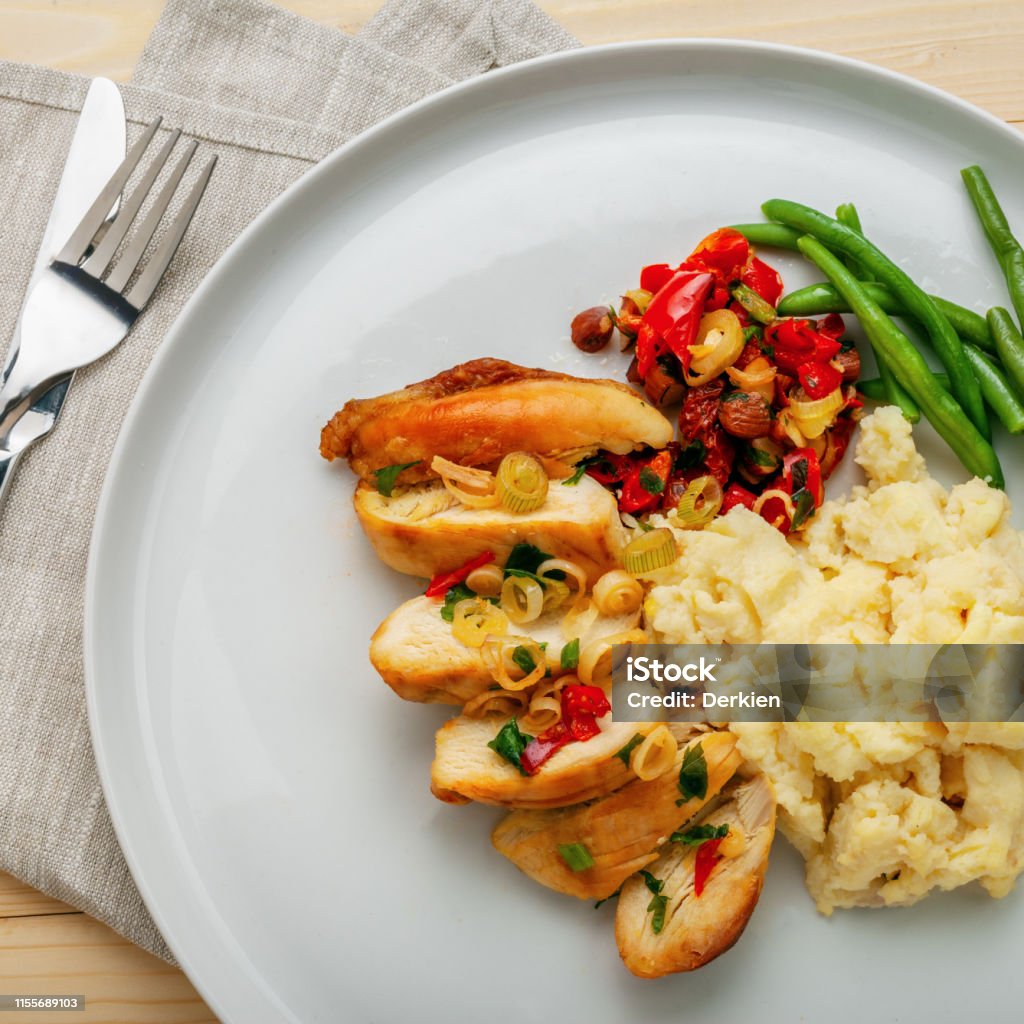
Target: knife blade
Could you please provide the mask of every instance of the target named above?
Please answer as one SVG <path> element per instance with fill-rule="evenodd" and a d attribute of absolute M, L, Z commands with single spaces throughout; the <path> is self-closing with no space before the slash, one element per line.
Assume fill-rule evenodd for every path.
<path fill-rule="evenodd" d="M 71 143 L 26 294 L 30 294 L 42 270 L 60 250 L 123 158 L 126 146 L 126 127 L 123 103 L 118 87 L 109 79 L 97 78 L 90 85 Z M 0 509 L 3 504 L 19 455 L 30 445 L 52 429 L 70 387 L 72 374 L 56 383 L 23 415 L 6 439 L 6 458 L 0 458 Z M 20 334 L 20 319 L 0 378 L 5 380 L 18 354 Z"/>

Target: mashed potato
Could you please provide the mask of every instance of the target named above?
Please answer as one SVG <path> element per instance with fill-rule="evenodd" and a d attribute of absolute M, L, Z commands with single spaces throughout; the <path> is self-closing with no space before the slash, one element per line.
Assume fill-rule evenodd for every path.
<path fill-rule="evenodd" d="M 927 474 L 906 422 L 896 408 L 883 408 L 864 420 L 855 458 L 869 478 L 847 498 L 826 503 L 800 538 L 790 542 L 751 511 L 738 507 L 701 532 L 677 532 L 683 554 L 673 566 L 659 573 L 645 604 L 647 620 L 658 642 L 1024 643 L 1024 543 L 1008 522 L 1008 498 L 976 478 L 947 492 Z M 819 908 L 911 904 L 935 887 L 948 889 L 976 880 L 997 898 L 1009 892 L 1024 862 L 1024 724 L 738 724 L 732 726 L 745 757 L 772 777 L 779 797 L 781 828 L 807 860 L 807 884 Z"/>

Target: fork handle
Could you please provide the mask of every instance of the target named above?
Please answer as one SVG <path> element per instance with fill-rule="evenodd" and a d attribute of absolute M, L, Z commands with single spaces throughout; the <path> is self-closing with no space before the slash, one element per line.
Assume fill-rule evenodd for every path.
<path fill-rule="evenodd" d="M 0 451 L 6 448 L 8 435 L 16 422 L 38 396 L 44 393 L 49 385 L 57 378 L 53 377 L 41 380 L 28 374 L 22 365 L 22 360 L 18 359 L 13 363 L 0 389 Z"/>

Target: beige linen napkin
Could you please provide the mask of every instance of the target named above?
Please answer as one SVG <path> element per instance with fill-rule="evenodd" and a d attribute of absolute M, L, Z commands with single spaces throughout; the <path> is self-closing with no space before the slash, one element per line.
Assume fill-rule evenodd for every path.
<path fill-rule="evenodd" d="M 83 588 L 91 529 L 103 477 L 120 424 L 150 359 L 183 304 L 230 242 L 279 193 L 350 136 L 425 95 L 488 69 L 576 45 L 572 37 L 526 0 L 391 0 L 356 37 L 314 24 L 260 0 L 170 0 L 124 93 L 131 133 L 159 113 L 221 159 L 195 224 L 154 302 L 123 345 L 104 360 L 78 373 L 56 430 L 25 456 L 0 519 L 0 868 L 112 925 L 119 933 L 168 960 L 172 957 L 136 890 L 117 843 L 98 781 L 87 724 L 82 667 Z M 11 336 L 87 83 L 81 77 L 0 61 L 0 337 Z"/>

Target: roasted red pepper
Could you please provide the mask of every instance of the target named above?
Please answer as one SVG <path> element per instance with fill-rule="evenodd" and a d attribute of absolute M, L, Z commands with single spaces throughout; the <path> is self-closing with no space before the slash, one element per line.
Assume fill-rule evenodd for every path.
<path fill-rule="evenodd" d="M 532 741 L 524 748 L 520 760 L 520 764 L 524 772 L 529 776 L 535 775 L 542 765 L 561 748 L 573 740 L 567 727 L 560 721 Z"/>
<path fill-rule="evenodd" d="M 666 491 L 672 468 L 672 455 L 668 450 L 659 452 L 649 459 L 636 463 L 623 480 L 619 506 L 620 511 L 633 514 L 649 511 L 659 506 Z"/>
<path fill-rule="evenodd" d="M 436 575 L 430 582 L 425 592 L 425 596 L 443 598 L 450 588 L 464 581 L 474 570 L 495 561 L 495 555 L 490 551 L 486 551 L 479 555 L 470 559 L 456 570 Z"/>
<path fill-rule="evenodd" d="M 791 375 L 796 375 L 802 365 L 809 362 L 827 363 L 839 352 L 841 345 L 837 338 L 817 330 L 811 320 L 786 318 L 777 321 L 765 328 L 765 340 L 772 348 L 774 361 L 778 368 Z"/>
<path fill-rule="evenodd" d="M 568 685 L 562 691 L 561 697 L 562 717 L 559 722 L 530 742 L 524 749 L 520 759 L 520 764 L 527 775 L 535 775 L 542 765 L 561 748 L 573 741 L 586 741 L 601 732 L 596 720 L 611 712 L 611 706 L 603 690 L 598 687 L 583 685 Z"/>
<path fill-rule="evenodd" d="M 645 266 L 641 271 L 640 278 L 640 288 L 656 294 L 668 281 L 677 270 L 668 264 L 663 263 Z"/>
<path fill-rule="evenodd" d="M 740 276 L 740 280 L 772 306 L 776 306 L 783 291 L 783 282 L 780 274 L 773 268 L 755 256 L 749 259 Z"/>
<path fill-rule="evenodd" d="M 710 875 L 716 865 L 721 858 L 717 851 L 723 839 L 712 839 L 704 841 L 698 848 L 695 856 L 694 878 L 694 894 L 696 898 L 701 896 Z"/>
<path fill-rule="evenodd" d="M 737 483 L 732 483 L 725 489 L 720 513 L 723 515 L 733 508 L 739 505 L 752 510 L 757 496 Z"/>
<path fill-rule="evenodd" d="M 561 722 L 565 724 L 573 739 L 583 741 L 590 739 L 600 731 L 595 719 L 606 716 L 611 710 L 611 706 L 603 690 L 597 686 L 583 685 L 569 685 L 563 688 L 561 696 L 562 714 Z"/>
<path fill-rule="evenodd" d="M 731 471 L 735 455 L 735 446 L 718 422 L 719 402 L 725 387 L 725 378 L 717 377 L 687 392 L 680 414 L 679 423 L 680 435 L 684 443 L 701 442 L 705 448 L 704 463 L 709 473 L 724 486 Z"/>
<path fill-rule="evenodd" d="M 815 508 L 822 504 L 824 494 L 821 469 L 818 457 L 815 451 L 809 448 L 799 448 L 784 456 L 782 476 L 787 492 L 795 498 L 801 490 L 806 490 L 813 496 Z"/>
<path fill-rule="evenodd" d="M 798 367 L 797 376 L 806 395 L 813 400 L 825 398 L 842 385 L 842 372 L 828 362 L 805 362 Z"/>
<path fill-rule="evenodd" d="M 739 278 L 743 267 L 747 264 L 749 256 L 749 243 L 741 233 L 731 228 L 722 228 L 713 232 L 700 242 L 685 262 L 684 266 L 704 269 L 713 274 L 719 284 L 726 285 Z"/>
<path fill-rule="evenodd" d="M 699 270 L 683 269 L 676 272 L 653 297 L 643 317 L 643 325 L 651 330 L 680 360 L 684 368 L 688 368 L 690 359 L 689 347 L 695 340 L 699 324 L 713 281 L 712 274 Z M 641 352 L 642 330 L 637 340 L 637 356 L 641 375 L 646 376 L 645 365 L 648 370 L 659 354 L 656 343 L 651 346 L 652 355 L 645 357 Z"/>

